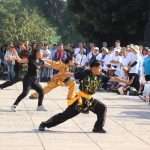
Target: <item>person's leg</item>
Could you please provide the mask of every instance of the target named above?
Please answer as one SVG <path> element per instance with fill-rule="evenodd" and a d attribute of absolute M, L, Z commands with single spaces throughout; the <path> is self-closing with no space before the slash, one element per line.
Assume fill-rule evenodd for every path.
<path fill-rule="evenodd" d="M 21 81 L 15 77 L 11 82 L 11 80 L 9 81 L 3 82 L 5 83 L 0 84 L 0 88 L 3 89 L 13 85 L 18 82 Z"/>
<path fill-rule="evenodd" d="M 105 130 L 103 129 L 105 121 L 106 111 L 107 109 L 105 105 L 101 102 L 95 99 L 94 99 L 91 106 L 90 110 L 97 115 L 97 120 L 94 126 L 93 131 L 94 132 L 105 133 Z"/>
<path fill-rule="evenodd" d="M 59 86 L 56 82 L 52 81 L 49 81 L 47 85 L 43 88 L 44 94 L 47 94 L 48 93 L 55 88 Z M 38 94 L 36 93 L 32 93 L 30 97 L 32 99 L 33 98 L 37 98 L 38 96 Z"/>
<path fill-rule="evenodd" d="M 21 94 L 20 94 L 16 100 L 13 105 L 17 106 L 24 97 L 26 97 L 29 92 L 29 91 L 31 87 L 30 83 L 31 84 L 30 82 L 32 81 L 29 81 L 26 77 L 23 81 L 23 90 Z"/>
<path fill-rule="evenodd" d="M 10 67 L 11 73 L 11 80 L 13 80 L 15 76 L 14 68 L 14 64 L 11 64 L 11 69 Z"/>
<path fill-rule="evenodd" d="M 76 107 L 77 104 L 75 102 L 74 104 L 70 106 L 63 112 L 55 115 L 46 121 L 41 123 L 39 127 L 40 132 L 41 131 L 44 131 L 46 127 L 49 128 L 56 126 L 64 122 L 69 119 L 70 119 L 74 117 L 80 113 Z"/>
<path fill-rule="evenodd" d="M 67 98 L 68 100 L 72 99 L 75 95 L 76 89 L 76 82 L 74 80 L 70 80 L 66 83 L 65 84 L 68 88 L 68 93 Z"/>
<path fill-rule="evenodd" d="M 11 64 L 7 63 L 7 67 L 8 75 L 8 80 L 11 81 Z"/>
<path fill-rule="evenodd" d="M 132 80 L 133 78 L 133 82 L 130 86 L 130 87 L 134 87 L 138 92 L 140 87 L 139 75 L 134 73 L 130 73 L 129 76 L 129 80 Z"/>
<path fill-rule="evenodd" d="M 41 106 L 43 102 L 44 95 L 41 85 L 38 83 L 32 83 L 31 88 L 32 86 L 32 90 L 33 88 L 38 94 L 38 106 Z"/>

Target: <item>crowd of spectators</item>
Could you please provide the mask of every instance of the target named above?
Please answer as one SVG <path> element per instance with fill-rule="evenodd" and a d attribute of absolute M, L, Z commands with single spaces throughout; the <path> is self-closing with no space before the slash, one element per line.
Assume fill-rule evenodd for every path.
<path fill-rule="evenodd" d="M 111 48 L 108 46 L 107 42 L 103 42 L 101 47 L 98 47 L 93 43 L 86 44 L 81 42 L 76 45 L 70 44 L 65 45 L 61 43 L 61 44 L 50 45 L 41 43 L 29 43 L 28 41 L 22 42 L 18 44 L 14 44 L 12 43 L 7 46 L 0 47 L 0 75 L 1 79 L 12 80 L 15 76 L 15 71 L 16 65 L 15 58 L 23 52 L 27 51 L 30 52 L 35 48 L 33 47 L 38 47 L 43 53 L 44 58 L 62 62 L 71 54 L 73 54 L 75 59 L 75 67 L 74 71 L 79 71 L 87 68 L 92 61 L 96 60 L 100 62 L 103 73 L 109 76 L 117 76 L 124 79 L 129 81 L 130 84 L 126 85 L 127 84 L 120 84 L 113 82 L 109 82 L 102 85 L 101 89 L 108 91 L 115 91 L 123 95 L 143 95 L 145 101 L 150 101 L 150 47 L 144 47 L 141 45 L 129 44 L 122 48 L 121 43 L 118 39 Z M 41 81 L 47 81 L 55 74 L 55 70 L 46 68 L 43 67 L 41 71 L 41 78 L 40 76 Z M 27 67 L 23 67 L 24 70 Z"/>

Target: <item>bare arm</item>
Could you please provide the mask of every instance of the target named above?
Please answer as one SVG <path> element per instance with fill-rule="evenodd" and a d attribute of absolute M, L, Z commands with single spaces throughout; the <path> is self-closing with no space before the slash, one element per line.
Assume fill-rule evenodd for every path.
<path fill-rule="evenodd" d="M 134 78 L 133 78 L 130 80 L 125 80 L 121 78 L 117 77 L 112 77 L 111 76 L 110 81 L 117 82 L 126 83 L 124 84 L 131 85 L 133 82 Z"/>
<path fill-rule="evenodd" d="M 46 62 L 46 66 L 49 67 L 50 67 L 59 71 L 62 70 L 63 70 L 64 66 L 65 66 L 62 62 L 58 61 L 48 60 L 50 59 L 45 59 L 42 61 Z M 48 64 L 49 64 L 49 65 L 48 66 Z"/>

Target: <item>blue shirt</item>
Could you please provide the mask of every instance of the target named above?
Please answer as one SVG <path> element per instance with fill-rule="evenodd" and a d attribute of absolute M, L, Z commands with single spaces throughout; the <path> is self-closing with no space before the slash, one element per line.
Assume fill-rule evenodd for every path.
<path fill-rule="evenodd" d="M 144 60 L 143 66 L 144 68 L 144 74 L 146 75 L 150 75 L 150 56 L 147 56 Z"/>

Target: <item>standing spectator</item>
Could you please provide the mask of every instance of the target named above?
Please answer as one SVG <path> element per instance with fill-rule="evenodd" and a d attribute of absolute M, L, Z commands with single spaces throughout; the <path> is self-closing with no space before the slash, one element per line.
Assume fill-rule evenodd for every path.
<path fill-rule="evenodd" d="M 54 44 L 53 45 L 50 49 L 52 57 L 52 59 L 54 59 L 57 48 L 57 46 L 58 45 Z"/>
<path fill-rule="evenodd" d="M 130 48 L 130 52 L 128 53 L 128 57 L 129 65 L 128 63 L 129 73 L 129 80 L 131 80 L 132 78 L 133 82 L 130 86 L 136 89 L 138 93 L 140 87 L 139 76 L 138 72 L 139 73 L 140 58 L 139 60 L 139 47 L 136 45 L 132 45 L 131 43 Z"/>
<path fill-rule="evenodd" d="M 91 52 L 87 55 L 88 63 L 89 64 L 91 64 L 94 60 L 95 62 L 97 55 L 98 57 L 99 52 L 99 48 L 97 47 L 92 47 Z"/>
<path fill-rule="evenodd" d="M 52 75 L 51 69 L 47 68 L 48 67 L 43 67 L 41 70 L 41 79 L 45 81 L 48 81 L 49 80 L 51 75 Z M 51 51 L 49 49 L 48 44 L 45 44 L 42 53 L 43 51 L 43 59 L 52 59 Z"/>
<path fill-rule="evenodd" d="M 102 47 L 103 47 L 107 48 L 108 47 L 108 43 L 105 41 L 103 42 L 102 43 Z"/>
<path fill-rule="evenodd" d="M 22 81 L 28 70 L 28 64 L 25 62 L 28 60 L 30 53 L 31 52 L 27 49 L 20 49 L 19 51 L 18 49 L 17 58 L 15 61 L 14 72 L 15 70 L 15 76 L 13 80 L 4 82 L 5 83 L 0 84 L 0 89 L 3 89 L 13 85 L 20 81 Z"/>
<path fill-rule="evenodd" d="M 54 60 L 57 61 L 65 61 L 67 57 L 67 55 L 64 49 L 64 45 L 61 43 L 57 48 L 57 49 L 54 56 Z"/>
<path fill-rule="evenodd" d="M 75 63 L 77 67 L 76 68 L 77 73 L 78 72 L 82 70 L 86 65 L 88 61 L 87 58 L 87 57 L 84 52 L 84 51 L 83 47 L 77 55 L 76 55 L 75 59 Z"/>
<path fill-rule="evenodd" d="M 121 42 L 118 40 L 115 41 L 115 45 L 114 52 L 116 50 L 120 52 L 121 50 Z"/>
<path fill-rule="evenodd" d="M 145 57 L 143 65 L 144 69 L 144 72 L 146 83 L 144 88 L 143 95 L 146 101 L 150 102 L 150 49 L 149 48 L 145 48 L 148 50 L 148 54 L 146 58 Z"/>
<path fill-rule="evenodd" d="M 87 50 L 86 54 L 88 55 L 92 50 L 95 46 L 95 44 L 91 42 L 89 45 L 89 49 L 88 47 Z"/>
<path fill-rule="evenodd" d="M 123 49 L 122 47 L 121 54 L 121 76 L 123 79 L 127 79 L 128 75 L 128 72 L 126 72 L 125 68 L 128 67 L 128 62 L 129 64 L 127 57 L 128 59 L 127 55 L 128 57 L 128 53 L 126 47 L 124 47 Z"/>
<path fill-rule="evenodd" d="M 115 70 L 115 75 L 120 76 L 120 71 L 121 65 L 120 67 L 121 61 L 120 51 L 117 49 L 114 50 L 114 55 L 113 53 L 110 61 L 111 65 Z"/>
<path fill-rule="evenodd" d="M 15 62 L 17 55 L 17 53 L 15 48 L 12 44 L 10 47 L 9 45 L 7 52 L 6 50 L 5 58 L 4 58 L 7 63 L 8 75 L 8 79 L 12 81 L 14 79 L 15 75 L 14 68 Z"/>
<path fill-rule="evenodd" d="M 75 47 L 74 54 L 75 56 L 80 53 L 80 52 L 83 48 L 83 51 L 86 55 L 86 48 L 85 50 L 84 46 L 82 42 L 80 42 L 78 47 L 76 49 Z"/>
<path fill-rule="evenodd" d="M 96 61 L 97 59 L 100 63 L 103 69 L 104 65 L 104 60 L 107 55 L 109 51 L 107 48 L 103 47 L 101 49 L 101 53 L 98 54 L 96 58 Z"/>

